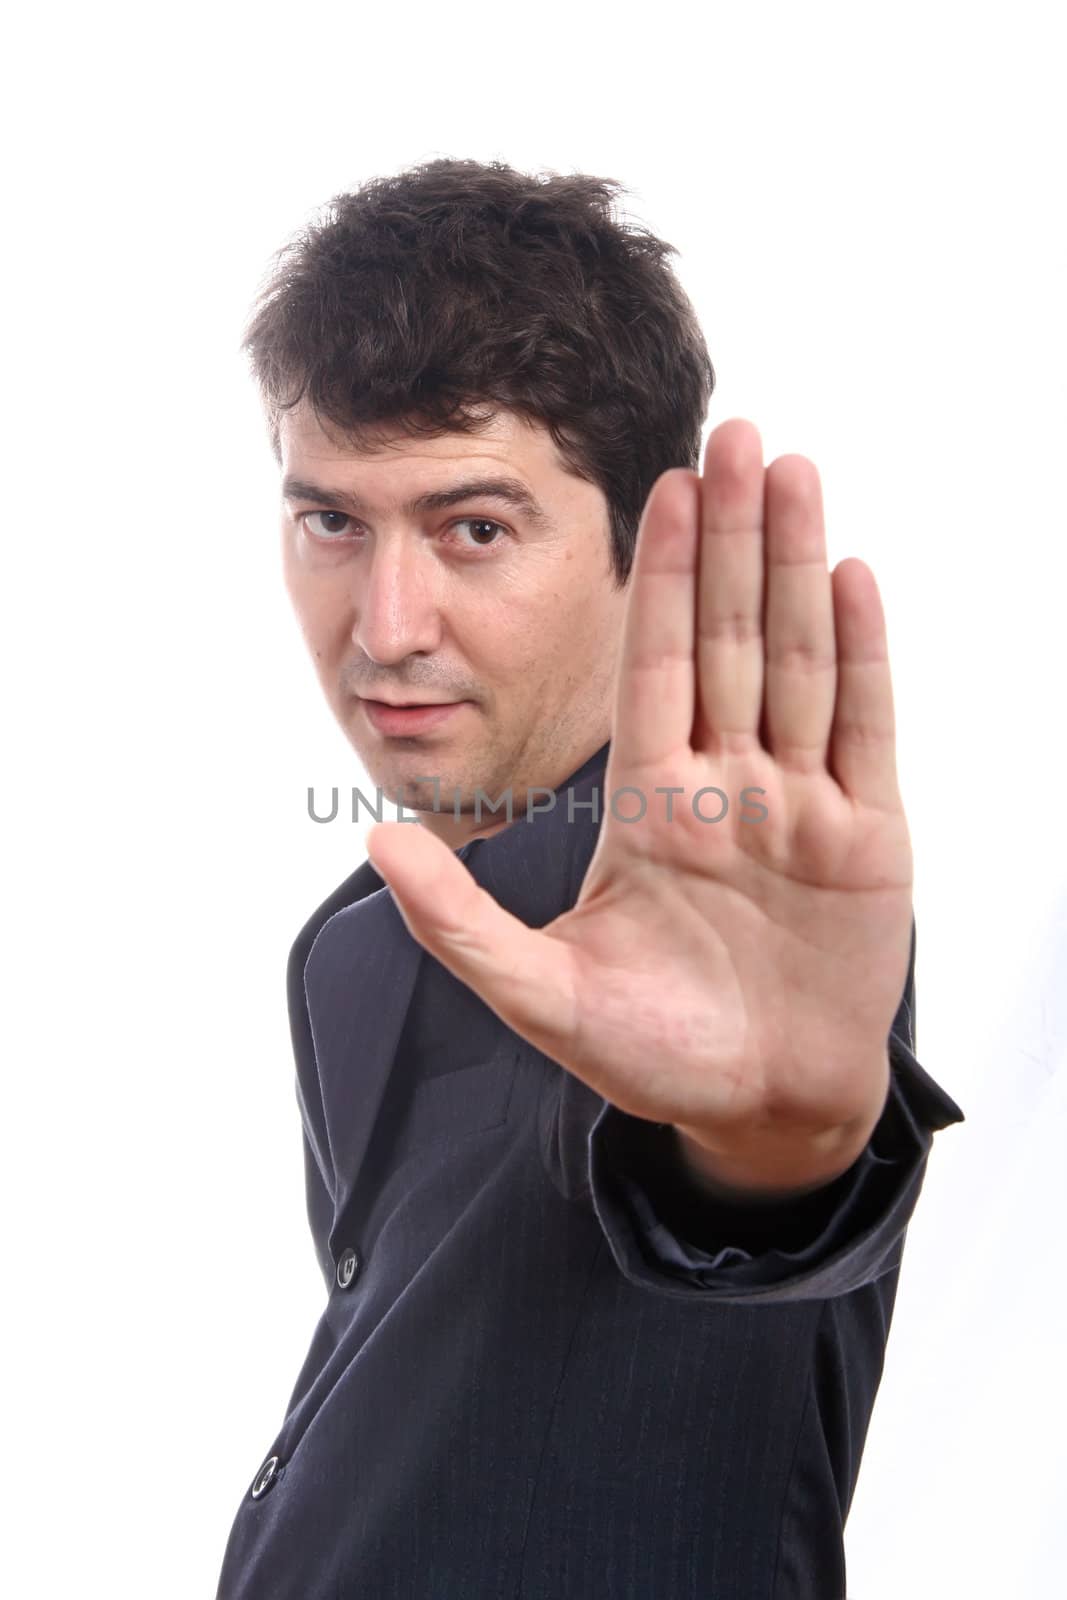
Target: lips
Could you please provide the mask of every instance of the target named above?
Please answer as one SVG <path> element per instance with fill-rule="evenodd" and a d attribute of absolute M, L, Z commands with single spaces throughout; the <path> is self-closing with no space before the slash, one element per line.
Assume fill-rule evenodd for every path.
<path fill-rule="evenodd" d="M 396 705 L 361 697 L 360 703 L 368 720 L 377 731 L 387 736 L 401 736 L 418 734 L 435 727 L 459 711 L 466 702 L 411 703 Z"/>

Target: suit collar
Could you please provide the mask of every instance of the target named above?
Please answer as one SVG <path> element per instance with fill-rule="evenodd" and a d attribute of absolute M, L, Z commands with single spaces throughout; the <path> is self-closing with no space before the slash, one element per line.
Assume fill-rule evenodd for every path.
<path fill-rule="evenodd" d="M 390 890 L 367 860 L 326 905 L 327 916 L 314 935 L 303 969 L 303 982 L 322 1107 L 325 1138 L 313 1138 L 313 1151 L 334 1198 L 335 1223 L 350 1199 L 383 1096 L 422 960 L 434 960 L 408 932 Z M 502 906 L 530 927 L 541 927 L 574 905 L 596 844 L 603 801 L 603 777 L 611 742 L 606 742 L 554 789 L 555 805 L 527 819 L 521 810 L 509 826 L 488 837 L 468 841 L 457 853 L 477 882 Z M 348 903 L 332 910 L 341 894 Z"/>

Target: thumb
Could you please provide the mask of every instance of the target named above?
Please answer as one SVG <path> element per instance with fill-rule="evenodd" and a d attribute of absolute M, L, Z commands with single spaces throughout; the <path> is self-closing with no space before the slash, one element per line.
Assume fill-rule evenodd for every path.
<path fill-rule="evenodd" d="M 573 1014 L 573 978 L 570 947 L 540 930 L 533 930 L 494 900 L 447 844 L 416 824 L 376 823 L 365 839 L 371 863 L 388 885 L 410 935 L 472 990 L 510 1027 L 544 1050 L 551 1048 L 545 1041 L 560 1039 L 560 1021 Z"/>

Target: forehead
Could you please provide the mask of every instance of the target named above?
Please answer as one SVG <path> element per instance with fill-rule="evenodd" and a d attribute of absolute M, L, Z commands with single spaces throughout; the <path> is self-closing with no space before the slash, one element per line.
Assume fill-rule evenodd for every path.
<path fill-rule="evenodd" d="M 377 424 L 351 436 L 328 420 L 320 419 L 304 400 L 279 419 L 279 449 L 284 470 L 295 473 L 305 464 L 373 469 L 374 476 L 395 471 L 404 473 L 439 462 L 451 464 L 469 459 L 508 461 L 521 471 L 542 477 L 567 471 L 547 427 L 537 421 L 506 409 L 497 409 L 472 432 L 449 430 L 435 435 L 411 434 L 394 424 Z"/>

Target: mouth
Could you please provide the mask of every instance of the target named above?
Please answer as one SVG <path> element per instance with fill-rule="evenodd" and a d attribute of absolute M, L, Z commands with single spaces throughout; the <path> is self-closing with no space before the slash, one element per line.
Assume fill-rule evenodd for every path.
<path fill-rule="evenodd" d="M 452 704 L 459 702 L 424 702 L 415 700 L 407 701 L 390 701 L 382 698 L 359 696 L 370 704 L 385 706 L 396 709 L 422 708 L 426 706 Z"/>
<path fill-rule="evenodd" d="M 368 720 L 377 731 L 387 736 L 408 736 L 421 733 L 437 726 L 459 711 L 468 702 L 416 702 L 394 703 L 360 697 L 360 703 Z"/>

